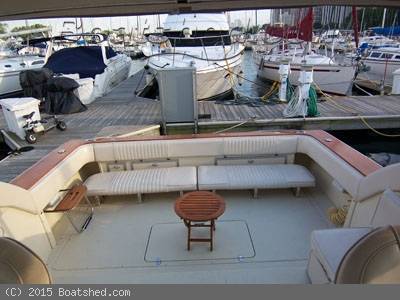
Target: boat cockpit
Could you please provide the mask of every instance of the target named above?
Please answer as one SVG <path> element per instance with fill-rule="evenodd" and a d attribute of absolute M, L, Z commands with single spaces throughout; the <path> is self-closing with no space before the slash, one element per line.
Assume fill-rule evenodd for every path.
<path fill-rule="evenodd" d="M 383 168 L 373 161 L 324 131 L 311 131 L 251 132 L 132 138 L 100 138 L 92 140 L 73 140 L 59 147 L 9 183 L 0 183 L 0 226 L 2 235 L 16 240 L 33 250 L 46 264 L 54 283 L 93 283 L 97 282 L 134 283 L 310 283 L 331 283 L 340 282 L 335 276 L 352 263 L 342 263 L 350 248 L 364 237 L 375 233 L 375 228 L 394 224 L 400 219 L 399 182 L 400 163 Z M 214 251 L 204 243 L 193 243 L 191 251 L 186 250 L 186 228 L 173 209 L 175 200 L 180 194 L 197 190 L 212 191 L 225 199 L 225 213 L 216 220 Z M 379 282 L 392 282 L 399 279 L 399 255 L 391 251 L 385 263 L 377 262 L 379 270 L 359 280 L 366 283 Z M 80 190 L 90 200 L 78 206 L 55 211 L 70 190 L 78 185 L 85 187 Z M 81 222 L 90 207 L 94 208 L 90 219 L 81 229 L 73 224 Z M 201 237 L 208 233 L 199 228 L 192 233 Z"/>

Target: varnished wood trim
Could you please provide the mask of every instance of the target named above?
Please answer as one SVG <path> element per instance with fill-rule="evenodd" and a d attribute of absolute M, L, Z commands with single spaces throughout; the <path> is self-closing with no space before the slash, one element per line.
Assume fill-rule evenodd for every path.
<path fill-rule="evenodd" d="M 39 160 L 39 161 L 12 180 L 10 183 L 18 186 L 25 189 L 30 189 L 42 178 L 51 170 L 55 167 L 62 161 L 70 154 L 79 147 L 83 145 L 87 144 L 87 141 L 81 140 L 70 140 L 52 151 L 48 154 Z"/>
<path fill-rule="evenodd" d="M 377 163 L 371 159 L 364 155 L 345 143 L 333 136 L 327 132 L 320 130 L 310 130 L 305 132 L 306 135 L 311 136 L 316 139 L 321 143 L 328 148 L 333 152 L 340 157 L 354 168 L 363 175 L 366 176 L 374 172 L 382 167 Z"/>
<path fill-rule="evenodd" d="M 218 134 L 209 133 L 188 135 L 156 136 L 138 136 L 121 138 L 113 137 L 100 138 L 91 140 L 71 140 L 51 152 L 35 164 L 22 173 L 10 182 L 11 183 L 25 189 L 30 189 L 52 169 L 70 154 L 79 147 L 86 144 L 117 142 L 136 141 L 167 140 L 192 139 L 233 137 L 279 136 L 302 135 L 313 137 L 345 161 L 363 175 L 366 176 L 380 168 L 380 165 L 338 139 L 326 132 L 321 130 L 298 131 L 294 130 L 284 130 L 282 131 L 265 131 L 243 132 L 222 133 Z"/>

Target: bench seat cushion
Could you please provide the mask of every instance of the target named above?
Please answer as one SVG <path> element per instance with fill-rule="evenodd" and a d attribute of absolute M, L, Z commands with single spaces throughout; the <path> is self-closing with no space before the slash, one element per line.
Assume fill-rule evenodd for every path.
<path fill-rule="evenodd" d="M 220 165 L 216 166 L 200 166 L 198 170 L 198 182 L 199 190 L 228 189 L 278 188 L 311 187 L 315 186 L 315 177 L 304 167 L 299 165 L 289 164 L 274 164 L 272 165 L 232 165 L 224 166 Z"/>
<path fill-rule="evenodd" d="M 151 169 L 135 170 L 112 172 L 102 173 L 96 174 L 90 177 L 85 181 L 88 191 L 88 196 L 115 195 L 124 195 L 142 193 L 153 193 L 179 191 L 197 190 L 197 184 L 196 167 L 172 167 L 170 168 L 155 168 Z"/>

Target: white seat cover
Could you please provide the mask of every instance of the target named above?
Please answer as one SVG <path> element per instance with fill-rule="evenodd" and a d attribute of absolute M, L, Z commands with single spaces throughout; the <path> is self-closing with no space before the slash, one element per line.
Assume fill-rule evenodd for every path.
<path fill-rule="evenodd" d="M 196 167 L 173 167 L 171 168 L 159 168 L 138 170 L 111 172 L 96 174 L 88 178 L 85 183 L 88 189 L 88 196 L 105 195 L 118 195 L 142 193 L 151 193 L 177 191 L 196 190 L 197 188 Z"/>
<path fill-rule="evenodd" d="M 304 167 L 299 165 L 285 164 L 277 164 L 275 165 L 248 165 L 206 166 L 200 166 L 198 173 L 198 184 L 200 190 L 215 189 L 240 189 L 263 188 L 281 188 L 304 187 L 310 187 L 315 186 L 315 179 L 311 173 Z"/>
<path fill-rule="evenodd" d="M 387 189 L 382 195 L 378 203 L 378 205 L 372 220 L 372 226 L 375 227 L 391 225 L 400 225 L 400 197 L 390 189 Z"/>
<path fill-rule="evenodd" d="M 316 230 L 312 232 L 311 239 L 311 250 L 315 255 L 321 264 L 331 282 L 334 280 L 336 272 L 342 259 L 349 249 L 359 240 L 372 230 L 369 228 L 341 228 L 339 229 Z"/>

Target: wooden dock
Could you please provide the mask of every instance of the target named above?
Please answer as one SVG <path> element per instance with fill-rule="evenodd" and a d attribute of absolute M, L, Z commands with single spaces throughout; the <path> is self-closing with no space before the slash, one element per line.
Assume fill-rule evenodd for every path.
<path fill-rule="evenodd" d="M 238 104 L 231 102 L 198 102 L 199 115 L 208 117 L 199 120 L 199 132 L 216 132 L 240 123 L 244 123 L 234 130 L 285 129 L 308 129 L 343 130 L 366 129 L 365 123 L 361 120 L 360 115 L 372 126 L 377 129 L 390 128 L 400 128 L 400 96 L 378 96 L 370 97 L 355 96 L 351 97 L 336 97 L 331 100 L 318 103 L 320 115 L 314 118 L 302 118 L 284 119 L 281 114 L 287 104 L 264 104 L 257 106 Z M 75 114 L 62 116 L 68 127 L 67 131 L 63 132 L 55 130 L 49 132 L 39 138 L 34 150 L 15 156 L 11 156 L 0 162 L 0 181 L 9 181 L 41 158 L 53 149 L 70 139 L 87 139 L 102 135 L 126 134 L 130 132 L 150 128 L 139 133 L 142 134 L 158 134 L 158 126 L 161 122 L 161 107 L 159 101 L 136 96 L 134 92 L 137 87 L 142 87 L 144 82 L 139 82 L 141 77 L 141 71 L 126 80 L 108 94 L 89 105 L 87 111 Z M 169 126 L 168 133 L 174 133 L 192 132 L 192 127 L 187 124 Z M 0 113 L 0 128 L 6 128 L 5 120 L 2 113 Z M 18 141 L 23 145 L 23 141 Z"/>

